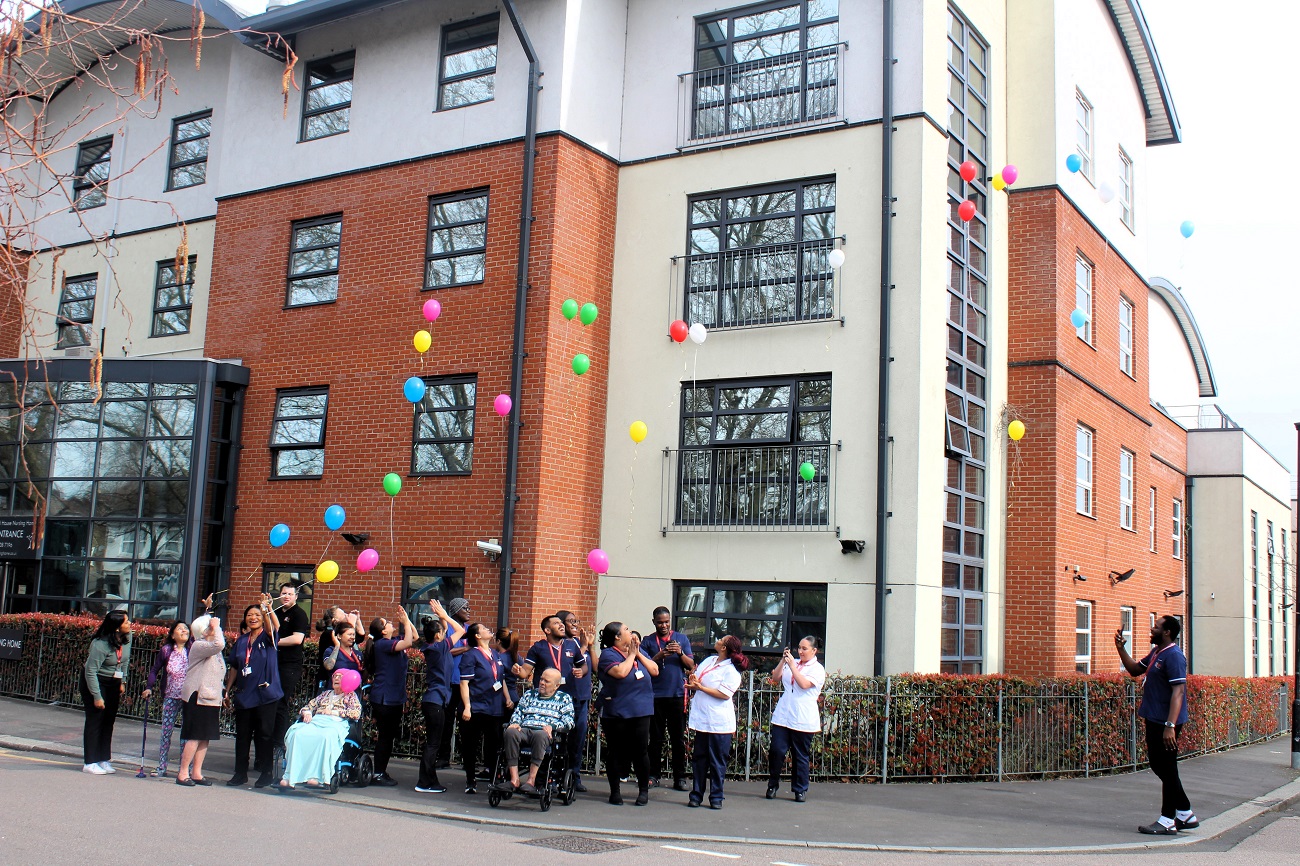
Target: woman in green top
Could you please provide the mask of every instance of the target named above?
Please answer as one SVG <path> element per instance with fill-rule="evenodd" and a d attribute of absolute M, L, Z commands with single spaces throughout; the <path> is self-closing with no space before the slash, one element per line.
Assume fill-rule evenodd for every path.
<path fill-rule="evenodd" d="M 129 619 L 124 611 L 108 612 L 92 637 L 88 655 L 80 682 L 80 691 L 86 714 L 84 733 L 84 761 L 83 772 L 96 775 L 115 773 L 111 761 L 112 734 L 121 696 L 125 689 L 125 678 L 129 665 L 131 632 Z"/>

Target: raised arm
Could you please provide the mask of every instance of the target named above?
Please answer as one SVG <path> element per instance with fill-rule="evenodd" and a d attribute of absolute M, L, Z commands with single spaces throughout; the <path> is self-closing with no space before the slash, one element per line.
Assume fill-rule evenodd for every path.
<path fill-rule="evenodd" d="M 1116 649 L 1119 654 L 1121 662 L 1126 671 L 1132 676 L 1139 676 L 1143 673 L 1144 669 L 1142 665 L 1132 657 L 1125 647 L 1126 642 L 1124 637 L 1123 630 L 1119 629 L 1116 633 L 1115 638 Z"/>
<path fill-rule="evenodd" d="M 402 633 L 402 637 L 393 647 L 394 652 L 402 652 L 410 648 L 414 643 L 416 631 L 414 624 L 411 621 L 409 615 L 404 607 L 399 607 L 399 614 L 401 618 Z"/>

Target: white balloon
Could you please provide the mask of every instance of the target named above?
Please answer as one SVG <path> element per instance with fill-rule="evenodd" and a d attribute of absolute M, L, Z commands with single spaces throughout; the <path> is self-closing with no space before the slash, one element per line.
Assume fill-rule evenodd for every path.
<path fill-rule="evenodd" d="M 696 322 L 691 325 L 689 329 L 689 336 L 692 341 L 697 344 L 703 344 L 706 340 L 708 335 L 708 331 L 702 323 Z"/>
<path fill-rule="evenodd" d="M 828 253 L 827 260 L 830 267 L 834 269 L 838 269 L 843 266 L 845 259 L 845 253 L 840 249 L 833 249 Z"/>
<path fill-rule="evenodd" d="M 1108 182 L 1102 181 L 1097 189 L 1097 194 L 1102 203 L 1107 204 L 1111 202 L 1116 197 L 1116 189 Z"/>

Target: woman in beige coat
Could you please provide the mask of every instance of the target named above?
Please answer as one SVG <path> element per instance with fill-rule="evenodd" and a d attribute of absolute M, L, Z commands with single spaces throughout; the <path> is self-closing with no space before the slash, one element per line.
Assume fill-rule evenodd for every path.
<path fill-rule="evenodd" d="M 225 640 L 218 618 L 204 614 L 194 621 L 191 632 L 195 639 L 189 651 L 188 664 L 182 694 L 185 706 L 181 737 L 185 742 L 175 783 L 187 787 L 212 785 L 211 781 L 202 775 L 202 766 L 210 741 L 219 739 L 219 717 L 226 666 L 223 654 Z"/>

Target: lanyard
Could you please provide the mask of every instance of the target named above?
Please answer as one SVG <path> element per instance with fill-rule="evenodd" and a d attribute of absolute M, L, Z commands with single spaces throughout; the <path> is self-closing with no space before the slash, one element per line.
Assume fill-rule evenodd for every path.
<path fill-rule="evenodd" d="M 493 656 L 491 652 L 481 647 L 475 648 L 483 655 L 486 660 L 490 671 L 491 671 L 494 683 L 499 679 L 499 673 L 497 665 L 497 661 Z"/>
<path fill-rule="evenodd" d="M 246 650 L 245 667 L 248 667 L 250 663 L 252 650 L 253 649 L 254 639 L 250 637 L 246 645 Z"/>
<path fill-rule="evenodd" d="M 563 641 L 559 648 L 554 647 L 546 640 L 546 648 L 553 661 L 553 666 L 563 674 L 562 663 L 562 655 Z"/>
<path fill-rule="evenodd" d="M 722 664 L 722 660 L 720 659 L 703 670 L 698 672 L 697 676 L 700 682 L 703 683 L 704 678 L 712 671 L 717 668 Z"/>
<path fill-rule="evenodd" d="M 340 644 L 339 648 L 339 652 L 349 659 L 354 666 L 359 670 L 361 666 L 356 656 L 349 650 Z"/>
<path fill-rule="evenodd" d="M 658 651 L 662 652 L 666 651 L 666 646 L 673 641 L 673 633 L 671 629 L 667 637 L 660 637 L 657 633 L 655 636 L 659 646 Z"/>
<path fill-rule="evenodd" d="M 117 668 L 120 669 L 122 660 L 123 652 L 121 647 L 115 648 L 117 661 Z"/>
<path fill-rule="evenodd" d="M 1155 652 L 1147 666 L 1148 674 L 1158 661 L 1159 657 L 1165 651 L 1177 645 L 1171 642 L 1169 645 Z"/>

